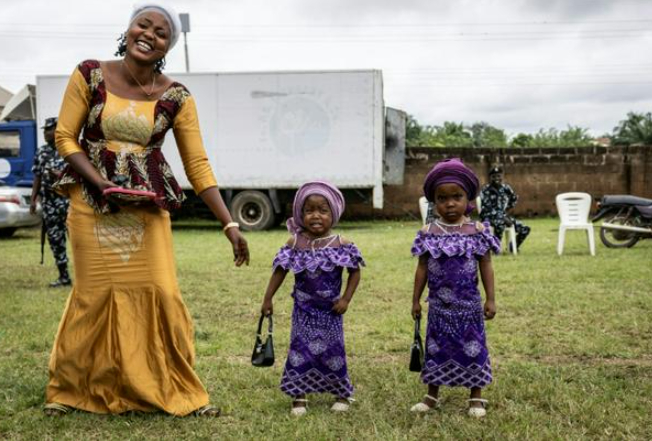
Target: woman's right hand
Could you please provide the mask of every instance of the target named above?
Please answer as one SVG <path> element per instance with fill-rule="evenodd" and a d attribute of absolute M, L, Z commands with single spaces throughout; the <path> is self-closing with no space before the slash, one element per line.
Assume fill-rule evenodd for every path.
<path fill-rule="evenodd" d="M 273 314 L 273 304 L 272 299 L 264 299 L 261 308 L 261 312 L 264 316 L 268 316 Z"/>
<path fill-rule="evenodd" d="M 111 181 L 103 179 L 94 185 L 103 193 L 106 189 L 114 187 L 119 187 L 119 185 Z M 109 194 L 108 196 L 107 194 L 107 199 L 117 205 L 122 205 L 124 201 L 122 201 L 111 194 Z"/>
<path fill-rule="evenodd" d="M 412 312 L 412 316 L 414 320 L 416 320 L 421 316 L 422 308 L 420 302 L 413 302 Z"/>
<path fill-rule="evenodd" d="M 85 181 L 92 184 L 102 192 L 107 188 L 119 186 L 119 185 L 107 179 L 103 176 L 100 173 L 90 161 L 86 153 L 80 151 L 80 152 L 73 153 L 65 157 L 66 162 L 78 173 L 80 174 Z"/>
<path fill-rule="evenodd" d="M 118 185 L 110 180 L 103 179 L 98 182 L 94 185 L 102 192 L 108 188 L 117 187 L 118 187 Z"/>

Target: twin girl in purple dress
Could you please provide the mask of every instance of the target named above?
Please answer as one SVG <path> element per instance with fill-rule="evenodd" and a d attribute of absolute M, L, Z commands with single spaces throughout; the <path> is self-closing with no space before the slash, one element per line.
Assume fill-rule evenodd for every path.
<path fill-rule="evenodd" d="M 428 392 L 422 401 L 411 408 L 412 412 L 426 412 L 439 404 L 438 391 L 440 385 L 470 388 L 469 416 L 485 417 L 486 400 L 481 399 L 481 389 L 493 381 L 485 336 L 484 319 L 492 319 L 496 312 L 490 252 L 499 252 L 500 244 L 486 225 L 472 222 L 467 217 L 473 208 L 471 202 L 477 195 L 479 183 L 474 173 L 458 159 L 441 161 L 427 175 L 424 186 L 424 194 L 437 208 L 439 219 L 419 231 L 412 247 L 412 254 L 419 257 L 415 278 L 412 313 L 415 319 L 420 319 L 421 311 L 420 299 L 427 283 L 429 290 L 425 361 L 421 376 L 423 382 L 428 385 Z M 293 399 L 291 414 L 299 416 L 307 412 L 307 394 L 321 392 L 332 394 L 336 400 L 331 409 L 337 412 L 348 411 L 352 401 L 353 387 L 348 374 L 343 328 L 343 316 L 360 281 L 360 267 L 365 265 L 360 252 L 354 244 L 331 230 L 337 223 L 345 207 L 344 198 L 339 190 L 327 182 L 315 181 L 304 184 L 295 195 L 292 216 L 287 223 L 291 236 L 274 258 L 272 273 L 261 308 L 264 315 L 273 313 L 272 299 L 290 270 L 294 274 L 292 326 L 289 351 L 280 385 L 281 390 Z M 478 268 L 481 276 L 486 296 L 484 306 L 478 288 Z M 342 294 L 344 268 L 349 274 Z"/>

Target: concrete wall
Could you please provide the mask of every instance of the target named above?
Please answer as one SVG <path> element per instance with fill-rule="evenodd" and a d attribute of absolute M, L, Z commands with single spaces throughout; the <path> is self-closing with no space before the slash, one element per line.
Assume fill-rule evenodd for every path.
<path fill-rule="evenodd" d="M 554 198 L 557 194 L 572 191 L 588 192 L 594 199 L 594 205 L 604 194 L 631 194 L 652 199 L 652 146 L 631 147 L 544 148 L 525 149 L 517 148 L 494 149 L 484 148 L 408 148 L 406 152 L 405 181 L 402 186 L 385 186 L 385 209 L 374 212 L 368 203 L 352 203 L 347 210 L 347 217 L 375 217 L 398 218 L 419 215 L 417 200 L 422 194 L 423 179 L 432 166 L 439 160 L 452 157 L 459 157 L 477 173 L 482 184 L 488 183 L 488 170 L 495 165 L 501 165 L 505 172 L 505 181 L 513 187 L 519 196 L 519 202 L 513 213 L 523 217 L 555 214 Z"/>

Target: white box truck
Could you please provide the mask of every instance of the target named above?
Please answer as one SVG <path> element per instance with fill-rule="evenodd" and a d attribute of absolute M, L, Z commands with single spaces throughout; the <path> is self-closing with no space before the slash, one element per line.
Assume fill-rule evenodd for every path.
<path fill-rule="evenodd" d="M 284 210 L 297 188 L 306 181 L 318 179 L 328 180 L 344 190 L 352 189 L 371 197 L 374 208 L 383 208 L 383 184 L 401 184 L 403 175 L 405 113 L 384 107 L 382 75 L 379 70 L 352 70 L 348 71 L 323 71 L 169 74 L 173 78 L 186 86 L 196 100 L 202 136 L 208 157 L 233 218 L 245 229 L 256 230 L 269 228 L 284 215 Z M 38 76 L 37 81 L 37 127 L 47 117 L 58 114 L 68 77 L 60 76 Z M 164 142 L 163 151 L 183 189 L 191 190 L 179 157 L 173 136 L 169 134 Z M 386 130 L 386 120 L 391 125 Z"/>

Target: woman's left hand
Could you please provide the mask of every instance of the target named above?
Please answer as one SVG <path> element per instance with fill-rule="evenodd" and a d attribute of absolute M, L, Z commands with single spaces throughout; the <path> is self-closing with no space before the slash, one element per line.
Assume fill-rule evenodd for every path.
<path fill-rule="evenodd" d="M 484 305 L 484 315 L 487 320 L 489 320 L 493 319 L 496 314 L 496 306 L 494 301 L 486 301 Z"/>
<path fill-rule="evenodd" d="M 226 235 L 228 239 L 231 243 L 233 248 L 234 258 L 235 265 L 239 267 L 244 263 L 247 265 L 249 265 L 250 258 L 248 246 L 247 242 L 237 227 L 233 227 L 226 230 Z"/>

